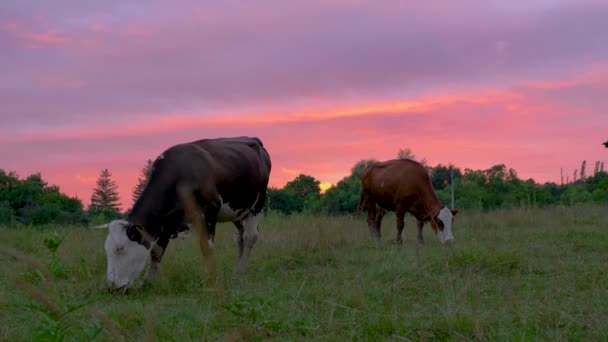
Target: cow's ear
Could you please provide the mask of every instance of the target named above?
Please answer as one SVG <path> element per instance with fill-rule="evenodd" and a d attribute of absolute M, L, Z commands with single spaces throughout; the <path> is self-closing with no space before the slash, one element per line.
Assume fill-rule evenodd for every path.
<path fill-rule="evenodd" d="M 114 220 L 110 222 L 105 224 L 94 226 L 92 227 L 95 229 L 108 229 L 110 226 L 119 225 L 125 230 L 127 225 L 128 225 L 128 221 L 122 220 Z"/>
<path fill-rule="evenodd" d="M 129 240 L 136 242 L 141 244 L 142 240 L 142 236 L 136 225 L 127 225 L 124 227 L 127 236 Z"/>
<path fill-rule="evenodd" d="M 457 209 L 451 209 L 451 212 L 453 216 L 457 216 L 455 215 L 460 211 Z"/>

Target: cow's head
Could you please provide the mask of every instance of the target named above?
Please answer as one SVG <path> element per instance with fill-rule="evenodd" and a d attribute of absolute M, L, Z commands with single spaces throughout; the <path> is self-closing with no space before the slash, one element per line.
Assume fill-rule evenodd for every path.
<path fill-rule="evenodd" d="M 107 257 L 107 282 L 109 287 L 115 289 L 120 289 L 132 286 L 134 282 L 143 270 L 152 249 L 159 248 L 149 235 L 143 231 L 141 226 L 131 224 L 127 221 L 121 220 L 115 220 L 104 226 L 97 226 L 100 228 L 108 228 L 109 233 L 105 242 L 105 250 Z"/>
<path fill-rule="evenodd" d="M 455 239 L 452 233 L 452 228 L 454 217 L 458 212 L 458 209 L 449 209 L 448 207 L 444 206 L 431 221 L 434 230 L 439 238 L 441 243 L 444 244 Z"/>

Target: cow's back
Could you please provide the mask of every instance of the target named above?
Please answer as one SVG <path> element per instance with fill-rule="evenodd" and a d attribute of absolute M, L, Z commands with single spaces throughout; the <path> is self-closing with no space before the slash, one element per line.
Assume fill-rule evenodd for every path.
<path fill-rule="evenodd" d="M 421 197 L 430 183 L 428 174 L 422 165 L 415 161 L 407 159 L 396 159 L 382 162 L 377 162 L 367 167 L 362 174 L 362 189 L 368 197 L 383 208 L 389 210 L 395 210 L 397 202 L 407 206 L 412 205 Z"/>
<path fill-rule="evenodd" d="M 259 138 L 237 137 L 233 138 L 205 139 L 196 141 L 191 143 L 204 151 L 208 159 L 208 164 L 213 166 L 214 183 L 224 202 L 228 202 L 235 207 L 242 207 L 249 206 L 255 201 L 254 213 L 261 211 L 266 199 L 266 194 L 271 168 L 271 159 Z"/>
<path fill-rule="evenodd" d="M 164 151 L 154 163 L 153 175 L 159 174 L 172 180 L 163 182 L 174 186 L 177 182 L 187 183 L 194 187 L 199 187 L 218 192 L 224 202 L 229 202 L 235 206 L 244 206 L 254 202 L 257 196 L 264 201 L 271 168 L 271 161 L 268 153 L 257 138 L 238 137 L 234 138 L 204 139 L 181 144 L 175 145 Z"/>
<path fill-rule="evenodd" d="M 257 138 L 238 137 L 234 138 L 203 139 L 172 146 L 160 155 L 163 159 L 175 169 L 183 170 L 188 173 L 205 174 L 206 177 L 212 177 L 217 183 L 227 179 L 232 182 L 237 181 L 243 176 L 261 178 L 267 177 L 270 171 L 270 159 L 268 154 Z"/>
<path fill-rule="evenodd" d="M 213 162 L 223 169 L 222 174 L 229 175 L 236 181 L 241 176 L 252 177 L 267 182 L 270 174 L 271 166 L 270 156 L 264 147 L 260 139 L 247 137 L 204 139 L 190 143 L 201 148 L 211 157 Z"/>

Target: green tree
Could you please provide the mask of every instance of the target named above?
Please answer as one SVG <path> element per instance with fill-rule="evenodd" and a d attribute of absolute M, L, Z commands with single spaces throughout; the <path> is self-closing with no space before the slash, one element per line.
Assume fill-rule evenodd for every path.
<path fill-rule="evenodd" d="M 450 184 L 452 170 L 454 173 L 454 180 L 456 181 L 462 177 L 462 173 L 460 169 L 455 167 L 452 165 L 447 165 L 439 164 L 436 166 L 431 168 L 430 174 L 434 190 L 440 190 L 444 188 Z"/>
<path fill-rule="evenodd" d="M 313 177 L 308 175 L 300 174 L 296 178 L 289 182 L 281 189 L 271 188 L 268 193 L 269 208 L 275 210 L 279 211 L 285 214 L 289 214 L 294 212 L 311 211 L 318 207 L 321 194 L 319 186 L 320 182 Z"/>
<path fill-rule="evenodd" d="M 308 198 L 317 199 L 320 197 L 320 189 L 319 187 L 320 181 L 311 176 L 303 174 L 300 174 L 294 179 L 286 184 L 284 187 L 285 190 L 294 193 L 298 199 L 304 203 Z"/>
<path fill-rule="evenodd" d="M 102 170 L 92 194 L 89 209 L 88 211 L 111 214 L 115 214 L 119 212 L 120 202 L 118 191 L 118 187 L 115 181 L 111 179 L 111 174 L 108 169 Z"/>
<path fill-rule="evenodd" d="M 359 161 L 351 168 L 351 172 L 349 176 L 345 177 L 341 180 L 333 187 L 327 190 L 325 194 L 321 198 L 321 203 L 320 207 L 322 212 L 333 215 L 342 214 L 355 214 L 359 200 L 361 191 L 361 175 L 366 167 L 376 162 L 377 160 L 369 159 Z"/>
<path fill-rule="evenodd" d="M 19 223 L 30 224 L 63 223 L 75 223 L 84 221 L 84 215 L 82 203 L 79 199 L 70 197 L 61 193 L 59 187 L 53 185 L 49 186 L 47 182 L 43 180 L 40 173 L 33 174 L 24 179 L 19 179 L 16 173 L 12 172 L 8 173 L 0 169 L 0 222 L 7 224 Z"/>
<path fill-rule="evenodd" d="M 428 164 L 426 158 L 423 158 L 420 160 L 415 156 L 410 148 L 403 148 L 405 149 L 400 149 L 397 154 L 397 158 L 400 159 L 409 159 L 417 161 L 423 165 L 424 167 L 428 169 Z"/>
<path fill-rule="evenodd" d="M 269 188 L 267 197 L 268 203 L 268 207 L 272 210 L 274 210 L 288 215 L 292 213 L 297 212 L 302 210 L 301 203 L 298 199 L 295 193 L 290 191 L 286 191 L 285 189 Z"/>
<path fill-rule="evenodd" d="M 143 191 L 149 176 L 150 172 L 152 168 L 153 161 L 149 158 L 146 162 L 145 166 L 142 168 L 140 176 L 138 178 L 137 183 L 135 186 L 132 190 L 132 198 L 133 202 L 136 202 L 137 200 L 141 195 Z"/>
<path fill-rule="evenodd" d="M 580 203 L 585 203 L 592 202 L 593 198 L 592 194 L 588 192 L 583 184 L 571 184 L 566 190 L 560 197 L 562 204 L 568 205 L 572 205 Z"/>
<path fill-rule="evenodd" d="M 589 177 L 586 179 L 587 187 L 591 193 L 592 201 L 599 204 L 604 203 L 608 203 L 608 173 L 601 171 L 597 171 L 594 175 Z"/>
<path fill-rule="evenodd" d="M 561 195 L 561 193 L 565 190 L 565 186 L 561 185 L 561 186 L 555 183 L 551 182 L 546 183 L 539 186 L 535 186 L 537 205 L 541 206 L 548 205 L 553 205 L 559 203 L 559 199 Z"/>
<path fill-rule="evenodd" d="M 15 212 L 8 201 L 1 201 L 0 204 L 0 224 L 12 224 L 16 223 L 16 214 Z"/>
<path fill-rule="evenodd" d="M 580 176 L 581 180 L 585 180 L 587 175 L 586 174 L 586 160 L 583 160 L 581 166 Z"/>
<path fill-rule="evenodd" d="M 407 159 L 416 160 L 416 158 L 411 149 L 409 148 L 403 148 L 398 151 L 397 156 L 400 159 Z"/>

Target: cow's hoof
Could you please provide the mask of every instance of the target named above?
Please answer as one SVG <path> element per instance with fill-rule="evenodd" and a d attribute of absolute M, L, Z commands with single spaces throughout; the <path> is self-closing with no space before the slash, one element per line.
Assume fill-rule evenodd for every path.
<path fill-rule="evenodd" d="M 238 262 L 236 268 L 236 273 L 241 274 L 243 274 L 247 272 L 247 264 L 246 264 L 242 262 Z"/>
<path fill-rule="evenodd" d="M 424 241 L 419 239 L 418 241 L 417 239 L 417 244 L 423 246 L 425 244 Z"/>
<path fill-rule="evenodd" d="M 126 286 L 122 286 L 124 287 L 113 288 L 109 288 L 107 289 L 109 294 L 114 295 L 127 295 L 130 288 Z"/>
<path fill-rule="evenodd" d="M 393 239 L 395 240 L 391 240 L 391 244 L 397 245 L 401 245 L 403 244 L 403 240 L 401 239 Z"/>

